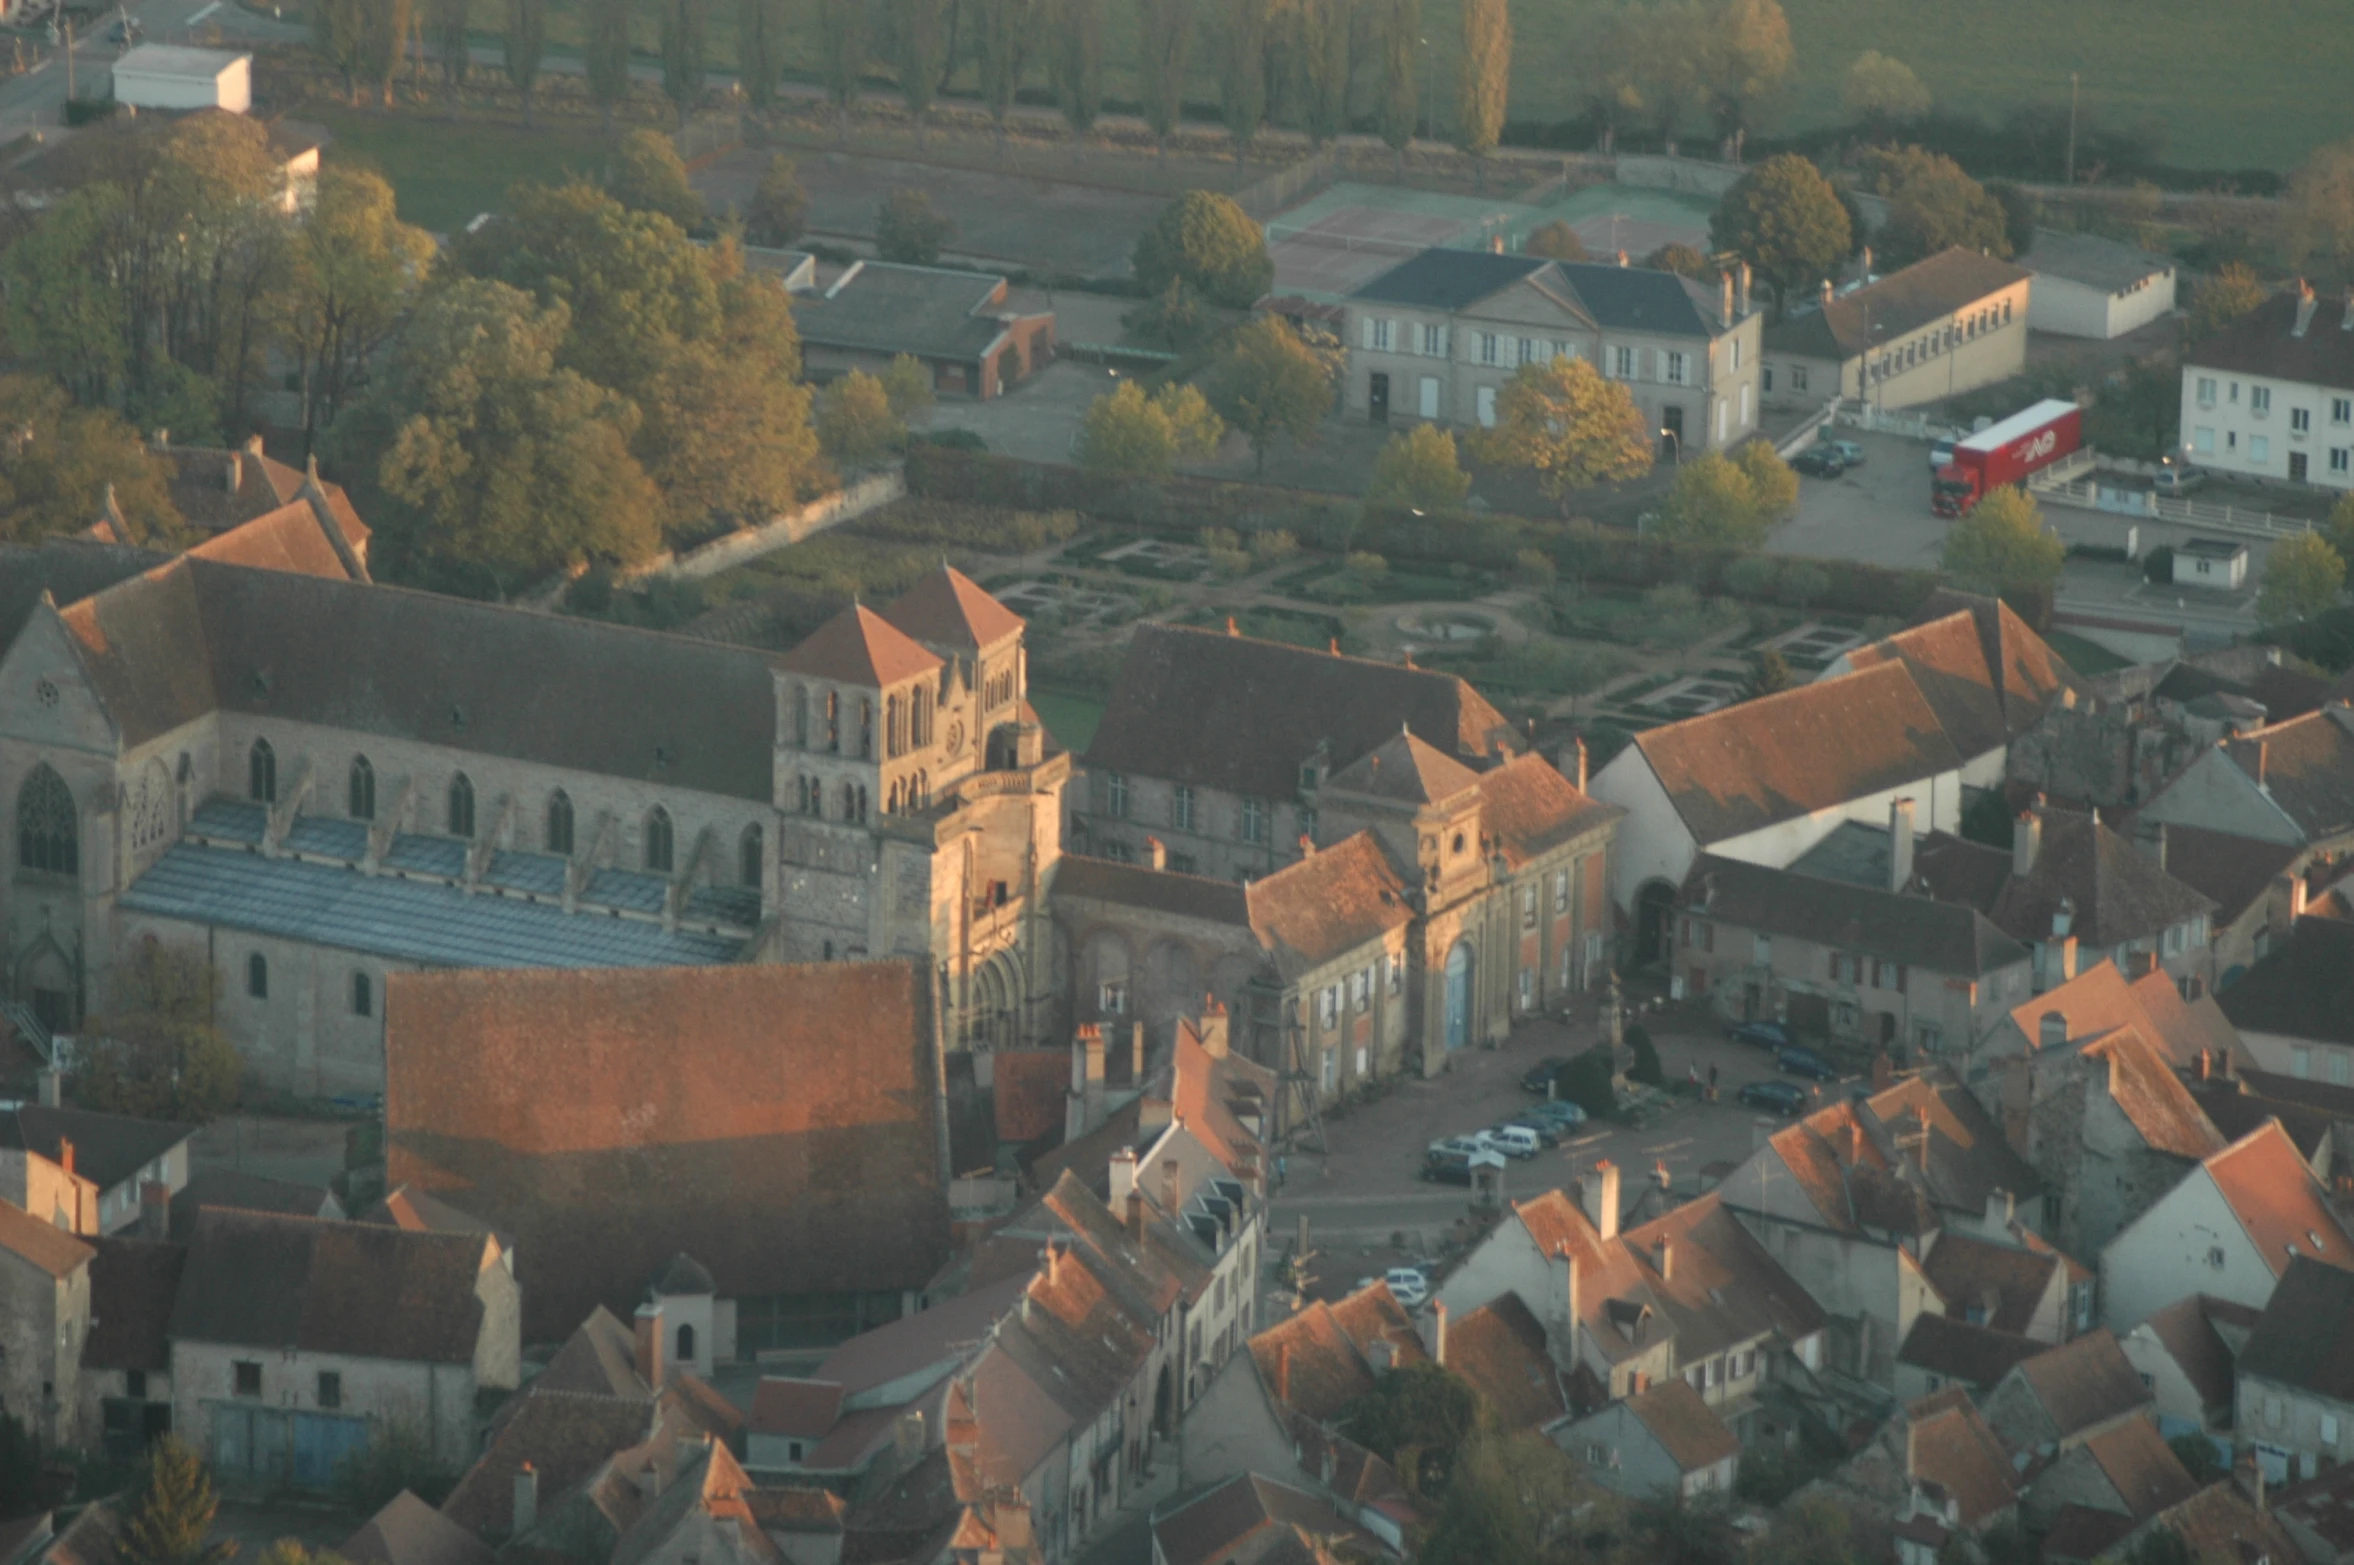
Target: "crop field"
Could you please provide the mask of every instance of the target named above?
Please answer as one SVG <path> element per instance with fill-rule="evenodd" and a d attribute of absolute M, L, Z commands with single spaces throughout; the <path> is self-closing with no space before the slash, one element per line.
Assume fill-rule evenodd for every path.
<path fill-rule="evenodd" d="M 594 129 L 541 127 L 527 133 L 483 134 L 483 127 L 415 116 L 372 113 L 313 103 L 303 107 L 303 115 L 326 125 L 334 135 L 336 155 L 354 157 L 373 165 L 395 188 L 400 217 L 438 233 L 453 233 L 480 212 L 503 209 L 508 188 L 517 182 L 557 183 L 574 174 L 596 175 L 606 161 L 610 143 Z"/>

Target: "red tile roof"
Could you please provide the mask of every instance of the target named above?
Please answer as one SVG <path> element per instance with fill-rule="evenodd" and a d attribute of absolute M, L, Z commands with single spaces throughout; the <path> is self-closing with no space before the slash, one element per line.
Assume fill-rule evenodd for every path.
<path fill-rule="evenodd" d="M 919 642 L 984 650 L 1024 630 L 1024 621 L 968 577 L 944 562 L 884 609 L 883 617 Z"/>
<path fill-rule="evenodd" d="M 1449 1324 L 1446 1365 L 1484 1397 L 1504 1431 L 1539 1429 L 1570 1411 L 1560 1375 L 1548 1352 L 1545 1331 L 1516 1293 L 1507 1293 Z"/>
<path fill-rule="evenodd" d="M 81 1363 L 87 1368 L 163 1371 L 170 1369 L 169 1325 L 187 1255 L 185 1246 L 127 1238 L 100 1238 L 90 1268 L 89 1333 L 83 1343 Z"/>
<path fill-rule="evenodd" d="M 751 1433 L 815 1441 L 822 1438 L 833 1428 L 841 1409 L 844 1392 L 839 1384 L 813 1380 L 763 1376 L 756 1386 L 746 1426 Z"/>
<path fill-rule="evenodd" d="M 200 1211 L 168 1328 L 173 1340 L 435 1363 L 474 1363 L 486 1313 L 477 1289 L 490 1241 L 482 1236 L 417 1233 L 375 1225 L 210 1208 Z"/>
<path fill-rule="evenodd" d="M 2063 689 L 2084 689 L 2074 671 L 2001 600 L 1943 590 L 1935 595 L 1912 626 L 1846 655 L 1849 667 L 1857 670 L 1896 660 L 1908 667 L 1960 753 L 1971 757 L 1991 751 L 2032 726 Z"/>
<path fill-rule="evenodd" d="M 2228 1408 L 2233 1401 L 2235 1382 L 2234 1352 L 2215 1330 L 2214 1311 L 2218 1304 L 2235 1313 L 2231 1316 L 2244 1327 L 2249 1323 L 2239 1318 L 2245 1308 L 2201 1295 L 2191 1295 L 2172 1303 L 2149 1317 L 2135 1331 L 2148 1331 L 2177 1363 L 2207 1409 Z"/>
<path fill-rule="evenodd" d="M 2197 1486 L 2152 1422 L 2146 1419 L 2132 1419 L 2087 1438 L 2084 1446 L 2138 1522 L 2189 1497 Z"/>
<path fill-rule="evenodd" d="M 1897 1362 L 1982 1389 L 1992 1389 L 2012 1367 L 2042 1351 L 2045 1345 L 2036 1340 L 1924 1311 L 1918 1316 L 1899 1349 Z"/>
<path fill-rule="evenodd" d="M 1366 829 L 1250 884 L 1245 893 L 1251 927 L 1287 979 L 1366 946 L 1411 921 L 1413 914 L 1406 901 L 1407 885 L 1371 831 Z"/>
<path fill-rule="evenodd" d="M 1029 1143 L 1065 1126 L 1073 1066 L 1069 1049 L 1051 1050 L 1002 1050 L 995 1053 L 993 1065 L 993 1098 L 998 1139 L 1003 1142 Z"/>
<path fill-rule="evenodd" d="M 2354 1268 L 2354 1239 L 2337 1218 L 2318 1179 L 2277 1123 L 2270 1123 L 2209 1157 L 2204 1164 L 2261 1256 L 2276 1276 L 2286 1272 L 2293 1257 L 2301 1254 L 2339 1268 Z"/>
<path fill-rule="evenodd" d="M 1911 1402 L 1902 1415 L 1908 1425 L 1911 1476 L 1938 1483 L 1959 1504 L 1962 1525 L 1974 1529 L 2018 1500 L 2020 1477 L 1998 1435 L 1986 1422 L 1963 1388 L 1956 1386 Z"/>
<path fill-rule="evenodd" d="M 848 605 L 783 656 L 777 665 L 782 671 L 877 690 L 939 670 L 944 661 L 879 614 L 859 603 Z"/>
<path fill-rule="evenodd" d="M 2195 1162 L 2222 1148 L 2224 1140 L 2164 1058 L 2137 1028 L 2125 1027 L 2084 1047 L 2083 1058 L 2108 1065 L 2108 1093 L 2151 1149 Z"/>
<path fill-rule="evenodd" d="M 335 1552 L 352 1565 L 492 1565 L 494 1553 L 481 1541 L 405 1488 L 340 1545 Z"/>
<path fill-rule="evenodd" d="M 1978 1322 L 2004 1332 L 2026 1334 L 2038 1308 L 2051 1293 L 2063 1266 L 2058 1253 L 1996 1243 L 1956 1230 L 1944 1230 L 1921 1268 L 1946 1304 L 1948 1316 L 1965 1319 L 1991 1295 L 1995 1306 Z"/>
<path fill-rule="evenodd" d="M 2021 1362 L 2013 1372 L 2024 1380 L 2054 1427 L 2056 1439 L 2062 1440 L 2147 1407 L 2151 1396 L 2108 1328 L 2098 1328 L 2059 1346 L 2049 1348 Z"/>
<path fill-rule="evenodd" d="M 1719 1416 L 1688 1383 L 1679 1377 L 1666 1379 L 1627 1400 L 1627 1410 L 1654 1435 L 1683 1472 L 1690 1473 L 1740 1454 L 1739 1441 Z"/>
<path fill-rule="evenodd" d="M 936 1143 L 928 988 L 901 962 L 586 971 L 458 971 L 392 975 L 385 984 L 387 1178 L 443 1196 L 514 1237 L 528 1341 L 566 1333 L 600 1302 L 626 1315 L 651 1279 L 682 1249 L 710 1270 L 722 1296 L 921 1288 L 946 1256 L 949 1220 Z"/>
<path fill-rule="evenodd" d="M 1625 815 L 1624 809 L 1589 798 L 1542 755 L 1520 755 L 1477 777 L 1482 802 L 1481 829 L 1510 866 L 1515 869 L 1549 850 Z"/>
<path fill-rule="evenodd" d="M 1331 775 L 1325 786 L 1337 791 L 1361 794 L 1414 805 L 1432 804 L 1451 799 L 1478 785 L 1478 774 L 1404 728 L 1364 756 Z"/>
<path fill-rule="evenodd" d="M 353 538 L 348 529 L 357 525 L 356 515 L 324 516 L 308 498 L 296 500 L 199 543 L 187 551 L 192 556 L 236 565 L 318 576 L 366 581 L 369 577 L 355 550 L 368 536 L 363 526 Z M 326 529 L 332 525 L 346 533 L 342 549 Z"/>

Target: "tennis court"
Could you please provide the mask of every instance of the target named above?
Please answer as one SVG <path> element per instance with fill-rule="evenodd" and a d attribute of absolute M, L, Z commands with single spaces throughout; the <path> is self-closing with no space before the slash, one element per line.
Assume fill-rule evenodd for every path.
<path fill-rule="evenodd" d="M 1410 257 L 1432 247 L 1487 248 L 1500 236 L 1506 249 L 1518 250 L 1531 230 L 1555 219 L 1568 221 L 1597 260 L 1623 248 L 1636 258 L 1670 241 L 1705 246 L 1708 204 L 1676 193 L 1619 186 L 1590 187 L 1558 201 L 1541 205 L 1374 185 L 1339 183 L 1274 219 L 1267 226 L 1268 249 L 1275 268 L 1276 294 L 1335 302 Z"/>

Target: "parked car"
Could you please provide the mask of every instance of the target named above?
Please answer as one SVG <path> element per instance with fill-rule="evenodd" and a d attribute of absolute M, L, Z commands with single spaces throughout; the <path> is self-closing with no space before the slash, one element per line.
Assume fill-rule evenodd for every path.
<path fill-rule="evenodd" d="M 1543 1141 L 1532 1127 L 1507 1122 L 1487 1132 L 1496 1148 L 1515 1158 L 1524 1160 L 1534 1158 L 1542 1149 Z"/>
<path fill-rule="evenodd" d="M 1738 1090 L 1737 1099 L 1743 1105 L 1767 1110 L 1787 1118 L 1793 1118 L 1804 1112 L 1809 1099 L 1807 1094 L 1792 1083 L 1770 1079 L 1750 1083 Z"/>
<path fill-rule="evenodd" d="M 1809 1048 L 1790 1044 L 1775 1051 L 1775 1066 L 1784 1073 L 1801 1076 L 1820 1082 L 1835 1080 L 1839 1072 L 1825 1057 Z"/>
<path fill-rule="evenodd" d="M 1789 464 L 1794 471 L 1804 476 L 1820 478 L 1835 478 L 1844 471 L 1845 466 L 1828 446 L 1817 445 L 1805 449 L 1792 458 Z"/>
<path fill-rule="evenodd" d="M 1514 1116 L 1504 1123 L 1508 1125 L 1527 1128 L 1536 1135 L 1541 1145 L 1548 1148 L 1558 1146 L 1570 1129 L 1566 1123 L 1553 1117 L 1529 1111 Z"/>
<path fill-rule="evenodd" d="M 1407 1266 L 1389 1268 L 1379 1280 L 1386 1283 L 1399 1304 L 1408 1311 L 1417 1308 L 1428 1299 L 1430 1290 L 1428 1277 L 1420 1268 Z M 1357 1287 L 1361 1289 L 1372 1285 L 1377 1279 L 1370 1277 L 1359 1278 Z"/>
<path fill-rule="evenodd" d="M 1552 1099 L 1535 1105 L 1528 1111 L 1529 1115 L 1549 1119 L 1566 1128 L 1584 1124 L 1588 1116 L 1584 1108 L 1578 1103 L 1564 1099 Z"/>
<path fill-rule="evenodd" d="M 1487 1150 L 1484 1131 L 1475 1135 L 1444 1137 L 1429 1144 L 1428 1152 L 1434 1155 L 1442 1153 L 1458 1154 L 1467 1157 L 1476 1152 Z"/>
<path fill-rule="evenodd" d="M 2160 467 L 2153 480 L 2153 489 L 2160 497 L 2182 497 L 2204 487 L 2208 476 L 2204 470 L 2184 465 L 2169 463 Z"/>
<path fill-rule="evenodd" d="M 1435 1147 L 1427 1152 L 1419 1173 L 1422 1179 L 1429 1182 L 1448 1183 L 1469 1186 L 1472 1182 L 1470 1153 L 1455 1149 Z"/>
<path fill-rule="evenodd" d="M 1772 1051 L 1796 1045 L 1796 1040 L 1784 1024 L 1769 1022 L 1748 1022 L 1732 1027 L 1730 1034 L 1731 1040 L 1736 1043 Z"/>
<path fill-rule="evenodd" d="M 1571 1062 L 1566 1057 L 1552 1056 L 1539 1061 L 1523 1074 L 1519 1084 L 1522 1091 L 1540 1095 L 1547 1093 L 1560 1070 Z"/>
<path fill-rule="evenodd" d="M 1820 448 L 1830 453 L 1841 463 L 1843 469 L 1863 466 L 1866 460 L 1864 449 L 1856 442 L 1844 440 L 1835 440 L 1820 443 Z"/>

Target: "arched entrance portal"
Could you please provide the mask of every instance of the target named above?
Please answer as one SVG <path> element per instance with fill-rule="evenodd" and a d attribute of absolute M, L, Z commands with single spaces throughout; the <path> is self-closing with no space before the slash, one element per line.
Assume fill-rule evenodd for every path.
<path fill-rule="evenodd" d="M 1671 958 L 1675 888 L 1663 879 L 1647 882 L 1638 892 L 1635 905 L 1636 932 L 1634 967 L 1643 968 L 1666 962 Z"/>
<path fill-rule="evenodd" d="M 1449 953 L 1445 967 L 1445 1043 L 1449 1050 L 1461 1049 L 1470 1041 L 1475 958 L 1469 941 L 1459 941 Z"/>

